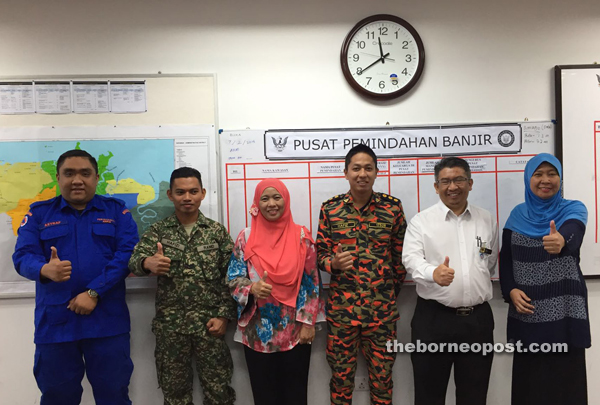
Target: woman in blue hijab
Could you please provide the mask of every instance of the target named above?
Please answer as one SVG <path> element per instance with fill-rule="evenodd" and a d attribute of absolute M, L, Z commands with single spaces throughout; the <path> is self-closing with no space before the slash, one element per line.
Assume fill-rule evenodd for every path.
<path fill-rule="evenodd" d="M 591 344 L 586 285 L 580 267 L 580 248 L 584 237 L 587 220 L 587 209 L 581 202 L 563 199 L 562 194 L 562 168 L 558 159 L 549 154 L 538 154 L 527 163 L 524 174 L 525 188 L 525 201 L 513 209 L 503 231 L 502 246 L 500 257 L 500 279 L 503 297 L 509 304 L 507 331 L 508 341 L 516 344 L 513 362 L 512 391 L 512 405 L 587 404 L 587 392 L 585 351 Z M 557 353 L 557 348 L 567 349 L 568 353 Z"/>

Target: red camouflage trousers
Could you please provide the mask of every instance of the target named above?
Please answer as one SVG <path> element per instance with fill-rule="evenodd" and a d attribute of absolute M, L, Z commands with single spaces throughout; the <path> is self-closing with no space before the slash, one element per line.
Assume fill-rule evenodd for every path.
<path fill-rule="evenodd" d="M 330 397 L 331 405 L 351 405 L 353 392 L 359 346 L 366 360 L 368 370 L 371 405 L 391 405 L 393 384 L 392 375 L 392 370 L 397 353 L 387 353 L 386 342 L 396 339 L 396 322 L 366 327 L 345 325 L 328 320 L 327 324 L 328 332 L 326 355 L 332 372 L 330 383 Z"/>

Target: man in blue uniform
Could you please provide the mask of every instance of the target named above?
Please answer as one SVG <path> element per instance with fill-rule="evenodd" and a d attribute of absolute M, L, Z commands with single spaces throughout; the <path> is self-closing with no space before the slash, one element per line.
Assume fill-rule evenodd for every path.
<path fill-rule="evenodd" d="M 128 396 L 128 387 L 133 368 L 130 356 L 130 320 L 125 298 L 125 279 L 129 273 L 127 265 L 132 251 L 138 241 L 137 226 L 122 201 L 95 194 L 99 178 L 97 161 L 88 153 L 81 150 L 71 150 L 60 156 L 56 165 L 56 176 L 61 196 L 32 204 L 20 227 L 13 260 L 18 274 L 36 282 L 35 334 L 34 341 L 36 345 L 34 371 L 38 386 L 42 392 L 41 405 L 63 405 L 80 404 L 82 391 L 81 381 L 85 373 L 93 389 L 96 405 L 132 404 Z"/>

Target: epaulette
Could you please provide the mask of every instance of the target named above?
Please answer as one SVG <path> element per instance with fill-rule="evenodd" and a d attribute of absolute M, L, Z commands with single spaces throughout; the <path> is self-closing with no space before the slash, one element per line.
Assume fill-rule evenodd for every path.
<path fill-rule="evenodd" d="M 345 196 L 347 194 L 340 194 L 335 196 L 334 196 L 324 202 L 323 201 L 323 205 L 325 205 L 342 200 Z"/>
<path fill-rule="evenodd" d="M 96 194 L 96 196 L 100 198 L 104 203 L 109 204 L 115 204 L 122 207 L 126 207 L 126 203 L 122 200 L 117 197 L 108 196 L 104 195 L 100 195 Z"/>
<path fill-rule="evenodd" d="M 48 205 L 54 202 L 55 198 L 51 198 L 51 199 L 39 201 L 34 202 L 29 206 L 30 210 L 36 207 L 42 206 L 44 205 Z"/>
<path fill-rule="evenodd" d="M 401 203 L 399 199 L 390 195 L 384 193 L 380 193 L 379 195 L 382 201 L 384 201 L 390 203 L 394 205 L 400 205 Z"/>

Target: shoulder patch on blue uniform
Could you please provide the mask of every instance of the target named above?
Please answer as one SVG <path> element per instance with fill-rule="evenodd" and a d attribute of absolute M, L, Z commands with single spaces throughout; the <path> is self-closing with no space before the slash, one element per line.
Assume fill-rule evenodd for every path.
<path fill-rule="evenodd" d="M 31 211 L 28 211 L 21 222 L 20 227 L 21 227 L 25 226 L 28 222 L 28 217 L 33 215 L 32 214 Z"/>

